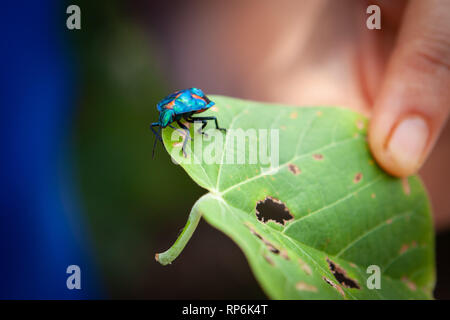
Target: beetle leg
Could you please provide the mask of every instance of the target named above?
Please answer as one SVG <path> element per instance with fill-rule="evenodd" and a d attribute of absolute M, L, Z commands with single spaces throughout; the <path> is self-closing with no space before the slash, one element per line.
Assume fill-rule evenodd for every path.
<path fill-rule="evenodd" d="M 202 126 L 199 130 L 199 134 L 200 133 L 207 136 L 208 135 L 204 132 L 203 131 L 207 124 L 207 121 L 206 120 L 202 120 Z"/>
<path fill-rule="evenodd" d="M 204 119 L 204 121 L 209 120 L 213 120 L 215 121 L 216 129 L 226 132 L 226 129 L 224 128 L 220 128 L 218 124 L 217 118 L 215 116 L 211 116 L 209 117 L 194 117 L 196 118 L 191 117 L 192 120 L 194 121 L 199 120 L 203 122 Z"/>
<path fill-rule="evenodd" d="M 170 123 L 168 126 L 173 129 L 180 133 L 181 135 L 185 136 L 185 135 L 184 131 L 171 125 Z"/>
<path fill-rule="evenodd" d="M 162 139 L 160 134 L 161 132 L 161 127 L 159 123 L 157 122 L 150 124 L 150 128 L 155 135 L 155 140 L 153 146 L 152 155 L 152 159 L 153 157 L 154 159 L 156 146 L 158 139 L 162 142 Z M 159 126 L 159 128 L 158 132 L 155 130 L 154 129 L 155 126 Z"/>
<path fill-rule="evenodd" d="M 186 132 L 186 136 L 183 143 L 182 149 L 184 157 L 187 158 L 187 155 L 185 149 L 187 143 L 190 138 L 190 133 L 188 128 L 182 123 L 178 120 L 177 122 L 180 127 L 181 128 Z"/>
<path fill-rule="evenodd" d="M 151 131 L 153 132 L 157 139 L 159 139 L 162 143 L 162 139 L 160 135 L 161 129 L 160 124 L 157 122 L 153 123 L 150 126 Z M 158 132 L 154 129 L 152 128 L 154 127 L 159 125 L 160 129 Z"/>
<path fill-rule="evenodd" d="M 195 120 L 197 119 L 201 121 L 202 122 L 202 126 L 198 131 L 198 133 L 201 133 L 202 135 L 209 136 L 204 132 L 203 131 L 207 124 L 207 120 L 201 120 L 197 118 L 194 118 L 188 117 L 190 118 L 184 118 L 190 123 L 195 123 Z"/>

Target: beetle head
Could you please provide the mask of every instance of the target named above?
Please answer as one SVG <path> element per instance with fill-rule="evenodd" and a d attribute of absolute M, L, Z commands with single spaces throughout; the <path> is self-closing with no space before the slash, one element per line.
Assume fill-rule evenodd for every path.
<path fill-rule="evenodd" d="M 175 112 L 173 110 L 169 109 L 164 109 L 166 110 L 161 111 L 159 117 L 159 122 L 161 127 L 164 128 L 168 126 L 173 120 L 175 116 Z"/>

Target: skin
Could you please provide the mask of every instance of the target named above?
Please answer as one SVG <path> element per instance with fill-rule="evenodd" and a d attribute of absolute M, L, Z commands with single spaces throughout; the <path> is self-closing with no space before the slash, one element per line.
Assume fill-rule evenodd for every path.
<path fill-rule="evenodd" d="M 179 9 L 158 8 L 159 19 L 152 28 L 165 37 L 160 39 L 165 48 L 167 65 L 176 87 L 198 86 L 206 91 L 253 99 L 300 105 L 339 105 L 348 107 L 363 113 L 372 119 L 369 131 L 369 144 L 378 164 L 391 175 L 402 177 L 417 173 L 431 153 L 446 123 L 450 109 L 450 0 L 377 1 L 329 0 L 237 1 L 208 1 L 178 2 Z M 444 145 L 436 153 L 441 157 L 423 171 L 426 184 L 433 196 L 436 224 L 442 228 L 450 225 L 450 203 L 445 189 L 448 184 L 448 173 L 449 153 L 442 148 L 448 149 L 449 133 L 441 140 Z M 366 9 L 371 3 L 381 6 L 381 30 L 368 30 L 366 26 Z M 172 50 L 176 47 L 184 50 Z"/>

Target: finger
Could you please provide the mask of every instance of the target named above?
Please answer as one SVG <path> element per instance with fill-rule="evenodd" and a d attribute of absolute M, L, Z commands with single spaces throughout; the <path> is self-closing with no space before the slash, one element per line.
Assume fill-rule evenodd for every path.
<path fill-rule="evenodd" d="M 397 43 L 391 56 L 388 65 L 379 94 L 375 100 L 369 133 L 369 141 L 371 149 L 379 165 L 392 175 L 399 176 L 407 176 L 416 172 L 425 160 L 437 139 L 442 128 L 445 124 L 450 108 L 450 0 L 413 0 L 408 5 Z"/>

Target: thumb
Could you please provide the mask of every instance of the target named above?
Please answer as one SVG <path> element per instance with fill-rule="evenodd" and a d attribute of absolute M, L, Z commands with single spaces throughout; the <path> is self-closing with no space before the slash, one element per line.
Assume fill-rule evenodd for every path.
<path fill-rule="evenodd" d="M 391 57 L 382 83 L 380 92 L 375 101 L 369 132 L 369 141 L 371 149 L 379 165 L 389 173 L 396 176 L 407 176 L 416 172 L 426 159 L 446 122 L 450 109 L 450 1 L 444 0 L 413 0 L 408 4 L 397 43 Z"/>

